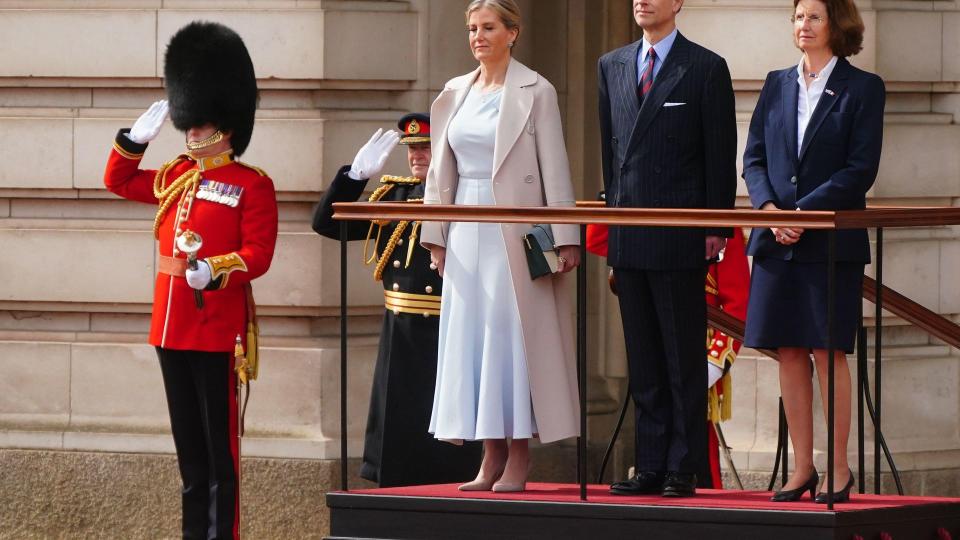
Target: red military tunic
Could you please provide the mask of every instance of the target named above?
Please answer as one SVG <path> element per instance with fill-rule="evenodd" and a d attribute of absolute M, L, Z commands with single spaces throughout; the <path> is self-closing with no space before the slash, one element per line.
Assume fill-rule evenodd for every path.
<path fill-rule="evenodd" d="M 263 171 L 233 160 L 229 152 L 196 160 L 185 155 L 179 156 L 166 172 L 161 191 L 189 171 L 199 170 L 201 181 L 177 197 L 158 220 L 157 231 L 161 264 L 156 278 L 149 343 L 169 349 L 232 353 L 237 335 L 245 336 L 248 319 L 247 290 L 251 281 L 267 272 L 273 257 L 277 235 L 278 217 L 274 185 Z M 146 146 L 130 141 L 121 129 L 111 151 L 103 180 L 108 190 L 127 199 L 156 205 L 160 203 L 154 193 L 155 170 L 142 170 L 138 168 Z M 190 229 L 202 236 L 202 245 L 196 257 L 210 263 L 214 281 L 203 293 L 204 307 L 199 309 L 195 306 L 194 291 L 178 272 L 164 273 L 163 259 L 171 256 L 182 270 L 186 256 L 175 247 L 176 234 Z"/>

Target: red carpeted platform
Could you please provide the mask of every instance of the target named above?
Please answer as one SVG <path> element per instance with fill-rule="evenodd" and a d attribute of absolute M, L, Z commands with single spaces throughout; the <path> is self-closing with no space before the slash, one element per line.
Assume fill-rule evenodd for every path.
<path fill-rule="evenodd" d="M 657 496 L 624 497 L 610 494 L 607 485 L 588 485 L 587 504 L 613 504 L 756 510 L 770 510 L 781 511 L 785 509 L 808 512 L 828 512 L 826 505 L 813 503 L 807 496 L 804 501 L 790 504 L 770 502 L 771 492 L 699 489 L 695 498 L 670 499 Z M 460 492 L 455 484 L 359 490 L 354 490 L 349 493 L 376 495 L 512 501 L 530 501 L 564 503 L 583 503 L 579 498 L 579 485 L 573 484 L 529 483 L 525 492 L 512 494 L 500 494 L 489 492 Z M 917 497 L 889 495 L 853 494 L 850 502 L 835 505 L 834 512 L 841 512 L 935 504 L 960 504 L 960 498 Z"/>
<path fill-rule="evenodd" d="M 459 492 L 454 484 L 359 490 L 327 494 L 327 503 L 331 510 L 331 538 L 614 538 L 622 535 L 653 540 L 670 538 L 749 539 L 753 538 L 802 539 L 900 539 L 960 540 L 960 498 L 908 497 L 854 494 L 851 502 L 836 505 L 834 511 L 812 502 L 771 504 L 769 492 L 700 490 L 694 498 L 668 499 L 657 496 L 620 497 L 609 494 L 607 486 L 589 485 L 587 501 L 580 501 L 578 484 L 530 483 L 525 493 Z"/>

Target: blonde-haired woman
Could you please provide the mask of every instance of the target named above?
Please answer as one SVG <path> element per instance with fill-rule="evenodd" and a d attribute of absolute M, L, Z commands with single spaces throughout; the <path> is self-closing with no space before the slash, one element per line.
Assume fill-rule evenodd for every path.
<path fill-rule="evenodd" d="M 523 491 L 529 468 L 528 439 L 535 437 L 546 442 L 577 436 L 579 420 L 568 273 L 579 264 L 579 228 L 569 225 L 552 225 L 559 252 L 560 272 L 531 281 L 521 241 L 529 224 L 424 223 L 422 241 L 444 279 L 435 397 L 430 432 L 446 441 L 484 440 L 484 458 L 475 480 L 459 487 L 463 490 Z M 514 0 L 474 0 L 466 9 L 469 46 L 480 67 L 448 82 L 432 106 L 434 157 L 427 175 L 425 204 L 531 206 L 575 206 L 555 88 L 546 80 L 510 56 L 520 32 L 520 12 Z"/>

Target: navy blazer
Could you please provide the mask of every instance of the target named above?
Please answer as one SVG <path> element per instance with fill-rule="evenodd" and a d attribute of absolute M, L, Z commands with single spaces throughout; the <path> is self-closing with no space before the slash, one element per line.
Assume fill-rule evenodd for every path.
<path fill-rule="evenodd" d="M 643 42 L 638 41 L 602 56 L 598 63 L 600 123 L 604 187 L 608 206 L 638 208 L 688 208 L 733 209 L 736 189 L 736 122 L 732 82 L 726 63 L 720 56 L 688 40 L 679 33 L 641 108 L 637 95 L 637 54 Z M 608 261 L 614 268 L 648 270 L 696 269 L 705 267 L 705 234 L 732 236 L 732 229 L 629 227 L 610 227 Z"/>
<path fill-rule="evenodd" d="M 768 73 L 751 121 L 743 162 L 743 174 L 753 206 L 758 209 L 771 200 L 781 210 L 848 210 L 866 208 L 866 194 L 876 179 L 881 153 L 885 92 L 884 82 L 877 75 L 860 70 L 841 57 L 837 62 L 805 132 L 799 157 L 797 151 L 798 74 L 796 66 Z M 827 232 L 806 230 L 796 244 L 785 246 L 777 243 L 770 228 L 757 228 L 751 235 L 747 255 L 805 262 L 825 262 L 827 258 Z M 869 263 L 870 255 L 867 232 L 861 229 L 837 231 L 836 261 Z"/>

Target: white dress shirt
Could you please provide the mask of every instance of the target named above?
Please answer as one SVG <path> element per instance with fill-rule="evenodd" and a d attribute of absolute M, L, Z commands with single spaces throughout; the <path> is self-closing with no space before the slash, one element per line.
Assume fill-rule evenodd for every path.
<path fill-rule="evenodd" d="M 647 67 L 648 55 L 651 48 L 656 51 L 656 56 L 654 64 L 653 79 L 655 79 L 668 56 L 676 39 L 679 30 L 675 28 L 672 32 L 661 40 L 655 45 L 651 45 L 644 37 L 636 60 L 637 64 L 637 82 L 639 83 Z"/>
<path fill-rule="evenodd" d="M 805 82 L 809 74 L 805 73 L 803 58 L 797 68 L 799 76 L 798 80 L 799 90 L 797 126 L 798 131 L 797 146 L 797 154 L 800 155 L 806 129 L 821 97 L 831 74 L 837 63 L 839 57 L 833 56 L 821 72 L 817 73 L 808 87 Z"/>

